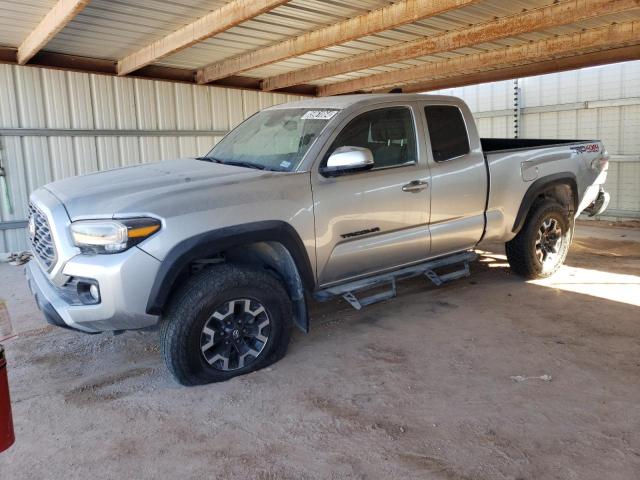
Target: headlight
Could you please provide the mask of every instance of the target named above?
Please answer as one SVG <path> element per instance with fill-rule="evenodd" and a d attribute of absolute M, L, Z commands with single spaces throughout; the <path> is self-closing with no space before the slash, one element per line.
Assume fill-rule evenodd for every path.
<path fill-rule="evenodd" d="M 159 220 L 151 218 L 137 218 L 135 219 L 107 220 L 86 220 L 71 223 L 71 232 L 74 243 L 84 253 L 117 253 L 125 250 L 139 243 L 159 230 L 161 225 Z"/>

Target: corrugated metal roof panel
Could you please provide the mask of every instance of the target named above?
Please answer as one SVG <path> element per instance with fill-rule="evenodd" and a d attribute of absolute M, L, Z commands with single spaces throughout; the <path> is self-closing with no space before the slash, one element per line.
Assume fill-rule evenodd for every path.
<path fill-rule="evenodd" d="M 583 28 L 598 28 L 616 22 L 640 20 L 640 10 L 623 14 L 609 15 L 585 22 L 569 25 L 504 39 L 496 41 L 479 44 L 469 47 L 422 57 L 359 71 L 351 72 L 347 74 L 325 78 L 311 83 L 319 85 L 338 82 L 366 76 L 385 71 L 391 71 L 462 55 L 467 55 L 512 46 L 524 44 L 528 42 L 548 39 L 558 35 L 580 32 Z M 280 67 L 282 73 L 292 68 L 283 62 L 268 67 L 271 68 Z M 250 73 L 260 77 L 269 75 L 265 70 L 255 70 Z"/>
<path fill-rule="evenodd" d="M 162 37 L 225 4 L 229 0 L 181 0 L 173 1 L 151 0 L 92 0 L 46 47 L 51 51 L 97 58 L 119 59 L 147 44 Z M 294 0 L 258 16 L 214 37 L 161 60 L 158 64 L 181 68 L 196 69 L 205 65 L 270 45 L 290 37 L 361 14 L 392 3 L 388 0 Z M 420 38 L 476 24 L 550 4 L 552 0 L 485 0 L 476 5 L 469 6 L 400 27 L 242 73 L 250 77 L 262 78 Z M 314 83 L 324 84 L 417 65 L 423 62 L 507 46 L 600 26 L 607 23 L 640 19 L 640 11 L 614 15 L 476 46 L 450 53 L 433 55 L 320 80 Z M 17 46 L 54 4 L 56 0 L 26 0 L 19 2 L 0 0 L 0 45 Z"/>
<path fill-rule="evenodd" d="M 17 47 L 50 10 L 57 2 L 57 0 L 28 0 L 24 1 L 0 0 L 0 45 Z"/>
<path fill-rule="evenodd" d="M 93 0 L 72 22 L 49 43 L 48 49 L 59 52 L 102 58 L 120 58 L 194 20 L 226 2 L 205 0 L 193 1 L 189 4 L 156 0 L 140 0 L 133 2 L 118 0 Z M 165 59 L 162 63 L 167 65 L 194 68 L 293 36 L 393 3 L 384 0 L 337 1 L 294 0 L 286 4 L 244 23 L 198 45 Z M 483 4 L 464 8 L 349 43 L 344 46 L 355 49 L 351 54 L 439 32 L 489 20 L 493 17 L 516 13 L 522 9 L 547 4 L 546 0 L 519 1 L 493 0 L 490 5 Z M 10 38 L 0 35 L 0 43 L 16 46 L 37 23 L 54 1 L 25 0 L 18 8 L 13 1 L 0 0 L 0 11 L 14 12 L 24 20 L 25 28 L 22 36 Z M 1 27 L 9 28 L 13 22 L 2 21 Z"/>
<path fill-rule="evenodd" d="M 145 45 L 164 36 L 229 1 L 225 0 L 181 0 L 173 1 L 151 0 L 92 0 L 87 7 L 46 46 L 47 50 L 96 58 L 119 59 Z M 158 64 L 175 67 L 192 69 L 270 45 L 281 40 L 391 4 L 391 0 L 294 0 L 205 41 L 161 60 Z M 469 6 L 390 30 L 244 72 L 245 77 L 263 78 L 358 54 L 483 22 L 550 4 L 552 0 L 485 0 L 476 5 Z M 322 85 L 405 68 L 440 60 L 548 38 L 554 35 L 570 33 L 611 23 L 640 19 L 640 10 L 605 17 L 456 50 L 402 61 L 311 82 Z M 56 1 L 54 0 L 26 0 L 19 2 L 0 0 L 0 44 L 17 46 Z M 30 108 L 35 107 L 26 105 L 25 118 L 35 121 Z M 131 86 L 122 92 L 130 96 Z M 107 99 L 99 99 L 106 107 Z M 113 92 L 104 94 L 113 97 Z"/>

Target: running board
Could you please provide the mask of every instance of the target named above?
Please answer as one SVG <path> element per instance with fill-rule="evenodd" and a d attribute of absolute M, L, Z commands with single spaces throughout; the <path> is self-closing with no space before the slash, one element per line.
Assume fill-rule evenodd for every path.
<path fill-rule="evenodd" d="M 327 288 L 314 293 L 314 298 L 319 301 L 325 301 L 340 296 L 350 304 L 354 309 L 359 310 L 365 306 L 390 299 L 396 296 L 396 281 L 424 275 L 437 286 L 470 275 L 469 263 L 477 259 L 478 255 L 474 252 L 467 251 L 412 266 L 339 285 Z M 382 292 L 358 299 L 357 294 L 370 289 L 384 286 L 388 284 L 388 289 Z M 460 269 L 440 275 L 434 270 L 436 269 L 460 264 Z"/>

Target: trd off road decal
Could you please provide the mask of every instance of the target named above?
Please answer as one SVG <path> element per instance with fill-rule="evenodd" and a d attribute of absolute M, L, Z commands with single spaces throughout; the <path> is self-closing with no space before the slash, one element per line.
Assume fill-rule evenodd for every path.
<path fill-rule="evenodd" d="M 372 228 L 349 233 L 343 234 L 340 236 L 345 239 L 363 235 L 371 233 L 379 232 L 380 231 L 380 227 L 374 227 Z"/>
<path fill-rule="evenodd" d="M 591 144 L 587 145 L 582 145 L 571 147 L 569 147 L 577 153 L 590 153 L 599 152 L 599 145 L 597 144 Z"/>

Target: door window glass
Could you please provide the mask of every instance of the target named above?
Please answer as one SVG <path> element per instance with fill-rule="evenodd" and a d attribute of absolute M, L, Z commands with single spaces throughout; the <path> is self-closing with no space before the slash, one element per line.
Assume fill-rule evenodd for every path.
<path fill-rule="evenodd" d="M 469 153 L 470 149 L 468 136 L 463 116 L 459 108 L 448 105 L 432 105 L 425 107 L 425 111 L 433 157 L 436 162 L 442 162 Z"/>
<path fill-rule="evenodd" d="M 416 148 L 415 131 L 411 111 L 404 107 L 389 108 L 374 110 L 360 115 L 354 119 L 341 131 L 329 150 L 327 157 L 339 147 L 350 146 L 368 148 L 372 152 L 374 159 L 374 169 L 389 167 L 413 163 L 416 161 Z"/>

